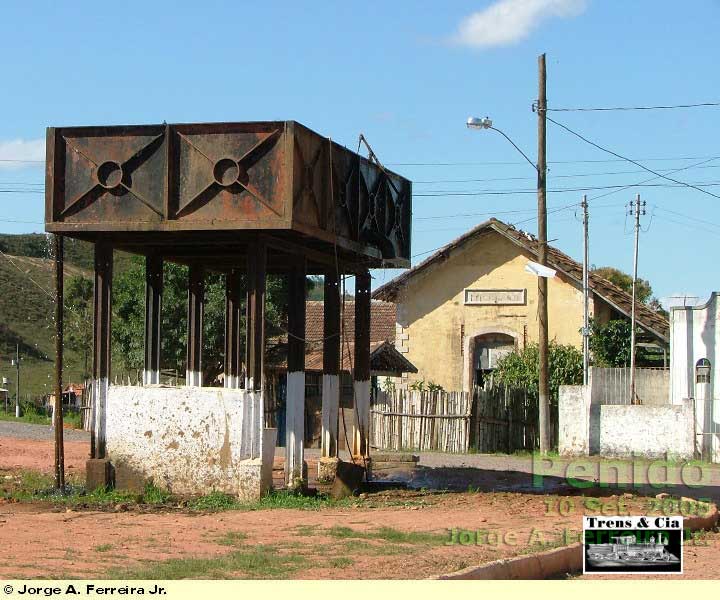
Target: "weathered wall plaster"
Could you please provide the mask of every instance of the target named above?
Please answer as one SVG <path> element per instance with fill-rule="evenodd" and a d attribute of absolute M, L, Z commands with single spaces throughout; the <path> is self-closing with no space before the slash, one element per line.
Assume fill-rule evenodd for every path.
<path fill-rule="evenodd" d="M 604 405 L 600 407 L 600 454 L 606 456 L 629 456 L 633 454 L 649 457 L 661 457 L 667 454 L 675 458 L 692 459 L 694 455 L 694 427 L 693 406 L 691 401 L 687 401 L 680 405 L 653 406 L 633 405 Z"/>
<path fill-rule="evenodd" d="M 590 451 L 590 388 L 586 386 L 560 386 L 559 391 L 558 416 L 559 433 L 558 438 L 558 451 L 560 455 L 588 455 Z"/>
<path fill-rule="evenodd" d="M 248 499 L 260 497 L 272 484 L 263 476 L 262 429 L 262 393 L 237 389 L 157 386 L 118 386 L 110 385 L 107 394 L 105 420 L 107 455 L 113 464 L 122 464 L 151 480 L 158 486 L 181 494 L 203 494 L 216 490 Z"/>

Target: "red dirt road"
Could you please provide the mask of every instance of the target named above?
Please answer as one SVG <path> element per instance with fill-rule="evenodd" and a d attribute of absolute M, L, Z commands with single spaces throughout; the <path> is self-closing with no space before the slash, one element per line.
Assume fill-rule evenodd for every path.
<path fill-rule="evenodd" d="M 529 541 L 555 542 L 566 528 L 575 532 L 581 530 L 582 498 L 568 497 L 579 509 L 564 517 L 547 507 L 546 500 L 559 497 L 516 493 L 434 493 L 395 491 L 373 494 L 357 500 L 357 507 L 333 507 L 317 511 L 284 509 L 198 513 L 173 508 L 149 512 L 124 505 L 108 511 L 58 509 L 46 503 L 20 503 L 0 501 L 0 540 L 5 558 L 0 566 L 0 578 L 101 578 L 118 569 L 133 571 L 158 561 L 201 558 L 220 559 L 234 550 L 222 540 L 230 533 L 245 535 L 240 547 L 245 552 L 264 545 L 276 554 L 298 556 L 304 561 L 280 575 L 295 578 L 412 578 L 425 578 L 528 551 Z M 14 478 L 20 468 L 52 472 L 53 454 L 52 442 L 0 438 L 0 478 Z M 716 579 L 720 534 L 709 534 L 695 546 L 686 546 L 684 578 Z M 373 534 L 382 526 L 402 532 L 432 532 L 444 536 L 453 528 L 481 532 L 481 544 L 465 545 L 377 539 Z M 66 442 L 66 464 L 70 472 L 81 473 L 89 449 L 86 442 Z M 627 498 L 630 510 L 641 511 L 645 501 L 640 498 Z M 216 575 L 230 578 L 254 576 L 242 570 Z M 345 536 L 332 535 L 329 528 L 347 527 Z M 617 502 L 618 498 L 605 498 L 604 502 Z"/>
<path fill-rule="evenodd" d="M 42 440 L 29 440 L 14 438 L 0 438 L 0 469 L 12 470 L 17 469 L 27 469 L 50 473 L 54 472 L 54 442 Z M 84 474 L 85 462 L 89 456 L 89 442 L 65 441 L 65 463 L 66 471 L 71 474 Z"/>

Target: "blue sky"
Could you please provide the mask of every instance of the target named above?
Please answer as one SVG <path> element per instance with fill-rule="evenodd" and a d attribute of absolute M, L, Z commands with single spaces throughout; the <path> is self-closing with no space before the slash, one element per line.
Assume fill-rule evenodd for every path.
<path fill-rule="evenodd" d="M 0 32 L 4 87 L 0 99 L 0 189 L 25 191 L 0 193 L 0 230 L 10 233 L 43 230 L 42 164 L 7 160 L 43 160 L 44 127 L 58 125 L 295 119 L 352 148 L 362 131 L 385 163 L 415 182 L 413 255 L 439 247 L 491 215 L 535 232 L 534 171 L 498 133 L 465 129 L 468 115 L 489 116 L 534 160 L 536 153 L 536 119 L 530 108 L 537 94 L 537 54 L 548 53 L 548 107 L 667 105 L 718 101 L 717 38 L 720 2 L 697 0 L 682 6 L 670 1 L 501 0 L 440 2 L 202 2 L 126 2 L 122 4 L 11 1 L 4 4 Z M 719 198 L 658 179 L 662 187 L 631 188 L 596 199 L 614 188 L 585 191 L 591 199 L 591 263 L 632 270 L 632 234 L 623 206 L 639 192 L 647 203 L 640 249 L 640 275 L 650 280 L 658 297 L 684 292 L 704 296 L 715 289 L 720 267 L 714 258 L 720 237 Z M 719 107 L 672 110 L 612 112 L 556 112 L 549 115 L 596 142 L 653 169 L 677 169 L 718 156 L 717 160 L 670 175 L 720 195 L 720 184 Z M 549 190 L 549 237 L 557 247 L 580 259 L 583 233 L 574 207 L 553 211 L 580 202 L 583 191 L 559 190 L 631 184 L 654 177 L 634 165 L 617 159 L 548 124 Z M 454 191 L 483 193 L 475 196 L 420 196 Z M 394 274 L 375 272 L 375 286 Z M 487 191 L 518 191 L 497 196 Z"/>

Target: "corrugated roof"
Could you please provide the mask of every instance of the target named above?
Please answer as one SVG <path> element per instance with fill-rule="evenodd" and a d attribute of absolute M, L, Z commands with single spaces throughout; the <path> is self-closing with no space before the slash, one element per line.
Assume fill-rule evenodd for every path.
<path fill-rule="evenodd" d="M 450 253 L 479 236 L 491 231 L 497 232 L 532 254 L 537 255 L 537 239 L 533 235 L 515 228 L 496 219 L 492 218 L 477 226 L 451 242 L 415 266 L 374 291 L 372 295 L 375 299 L 391 302 L 396 301 L 399 290 L 405 286 L 409 280 L 432 265 L 437 264 L 448 258 Z M 592 291 L 623 315 L 630 317 L 632 296 L 606 279 L 591 271 L 589 281 Z M 642 303 L 636 303 L 636 320 L 641 327 L 666 343 L 669 342 L 669 322 L 663 315 L 654 311 Z M 578 283 L 582 283 L 582 264 L 576 261 L 553 246 L 548 245 L 548 264 Z"/>

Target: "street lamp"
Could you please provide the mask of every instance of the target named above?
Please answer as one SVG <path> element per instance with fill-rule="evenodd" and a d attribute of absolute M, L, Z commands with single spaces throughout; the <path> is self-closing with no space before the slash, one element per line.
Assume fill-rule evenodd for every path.
<path fill-rule="evenodd" d="M 537 251 L 538 263 L 543 266 L 547 266 L 546 185 L 545 126 L 545 102 L 544 85 L 541 86 L 540 98 L 538 102 L 539 132 L 538 163 L 536 164 L 522 151 L 508 135 L 494 126 L 490 118 L 469 117 L 466 122 L 467 128 L 479 130 L 488 129 L 498 132 L 514 147 L 533 168 L 537 174 L 538 212 L 538 246 Z M 541 274 L 538 278 L 538 313 L 539 379 L 539 437 L 540 453 L 547 453 L 550 449 L 549 378 L 548 318 L 547 301 L 547 279 Z M 541 82 L 544 82 L 544 55 L 542 55 L 540 63 Z"/>
<path fill-rule="evenodd" d="M 537 172 L 539 168 L 515 143 L 510 137 L 501 130 L 493 126 L 492 120 L 487 116 L 483 118 L 475 117 L 468 117 L 466 124 L 468 129 L 473 129 L 477 130 L 488 129 L 498 132 L 509 142 L 513 145 L 513 146 Z"/>

